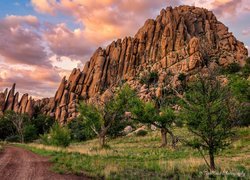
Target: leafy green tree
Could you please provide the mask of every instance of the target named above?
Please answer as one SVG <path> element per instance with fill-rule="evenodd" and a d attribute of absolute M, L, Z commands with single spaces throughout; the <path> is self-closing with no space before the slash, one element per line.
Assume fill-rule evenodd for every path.
<path fill-rule="evenodd" d="M 237 100 L 239 104 L 238 109 L 239 116 L 238 119 L 238 125 L 243 126 L 249 126 L 250 124 L 250 81 L 247 79 L 241 76 L 237 75 L 233 75 L 231 76 L 230 77 L 229 86 L 234 96 Z"/>
<path fill-rule="evenodd" d="M 236 118 L 235 115 L 235 107 L 230 94 L 229 88 L 225 87 L 221 83 L 217 78 L 215 74 L 211 73 L 210 75 L 199 75 L 197 81 L 190 86 L 188 91 L 183 98 L 182 113 L 182 118 L 186 121 L 188 129 L 195 137 L 192 141 L 188 141 L 188 144 L 200 151 L 204 159 L 211 170 L 215 170 L 215 154 L 221 149 L 229 145 L 230 141 L 230 137 L 233 135 L 232 130 Z M 209 164 L 208 162 L 202 153 L 202 149 L 208 151 L 209 157 Z"/>
<path fill-rule="evenodd" d="M 37 116 L 32 119 L 30 123 L 34 125 L 37 130 L 37 134 L 39 135 L 40 134 L 48 133 L 50 129 L 55 122 L 55 120 L 51 117 L 47 116 L 43 114 L 37 114 Z"/>
<path fill-rule="evenodd" d="M 23 132 L 24 136 L 24 141 L 26 142 L 30 142 L 36 139 L 37 139 L 38 136 L 37 129 L 35 126 L 36 125 L 30 124 L 28 124 L 24 126 L 24 134 Z"/>
<path fill-rule="evenodd" d="M 5 116 L 1 116 L 0 119 L 0 140 L 4 140 L 8 137 L 10 136 L 14 136 L 16 134 L 16 130 L 12 123 L 9 119 L 5 118 Z"/>
<path fill-rule="evenodd" d="M 138 99 L 137 103 L 135 103 L 133 108 L 132 109 L 132 114 L 134 115 L 134 119 L 137 121 L 155 126 L 161 130 L 161 140 L 162 142 L 161 147 L 163 147 L 167 145 L 167 133 L 171 134 L 172 140 L 172 145 L 174 148 L 175 144 L 175 138 L 173 133 L 171 130 L 172 125 L 176 118 L 174 111 L 170 108 L 166 106 L 167 107 L 161 107 L 159 111 L 153 102 L 146 102 L 146 103 Z"/>
<path fill-rule="evenodd" d="M 82 141 L 83 141 L 93 138 L 95 135 L 93 131 L 91 129 L 87 128 L 85 122 L 83 122 L 81 118 L 77 118 L 75 119 L 70 122 L 69 121 L 68 128 L 70 129 L 71 133 L 71 139 L 77 142 Z"/>
<path fill-rule="evenodd" d="M 13 111 L 7 111 L 4 115 L 4 119 L 5 117 L 7 121 L 9 121 L 13 124 L 13 128 L 14 127 L 16 132 L 20 138 L 20 142 L 23 143 L 24 141 L 24 131 L 25 123 L 29 121 L 29 119 L 28 115 L 24 114 L 19 114 Z"/>
<path fill-rule="evenodd" d="M 79 109 L 80 114 L 79 118 L 83 120 L 84 124 L 90 129 L 98 136 L 101 148 L 105 146 L 105 138 L 110 132 L 110 135 L 115 136 L 125 127 L 119 125 L 125 118 L 125 112 L 129 110 L 129 108 L 133 103 L 132 104 L 133 99 L 136 95 L 134 91 L 130 89 L 128 85 L 125 85 L 124 87 L 119 90 L 117 94 L 110 98 L 108 101 L 104 102 L 99 101 L 96 105 L 91 104 L 81 103 Z"/>

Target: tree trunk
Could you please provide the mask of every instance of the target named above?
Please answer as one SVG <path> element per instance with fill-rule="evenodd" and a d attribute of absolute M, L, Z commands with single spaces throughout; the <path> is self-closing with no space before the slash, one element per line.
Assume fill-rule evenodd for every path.
<path fill-rule="evenodd" d="M 214 158 L 214 154 L 212 150 L 209 150 L 209 154 L 210 164 L 210 170 L 214 171 L 215 169 L 215 163 Z"/>
<path fill-rule="evenodd" d="M 170 134 L 172 141 L 172 147 L 175 148 L 176 144 L 176 139 L 172 131 L 168 130 L 166 131 Z"/>
<path fill-rule="evenodd" d="M 165 147 L 167 144 L 167 132 L 165 128 L 161 128 L 161 138 L 162 142 L 161 147 Z"/>
<path fill-rule="evenodd" d="M 105 135 L 100 135 L 99 138 L 99 143 L 101 148 L 103 148 L 105 144 Z"/>

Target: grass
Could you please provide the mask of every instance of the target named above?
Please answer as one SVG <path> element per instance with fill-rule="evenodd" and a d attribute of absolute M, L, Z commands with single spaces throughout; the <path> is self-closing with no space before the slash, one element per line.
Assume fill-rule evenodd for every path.
<path fill-rule="evenodd" d="M 108 148 L 100 149 L 98 145 L 98 140 L 92 140 L 80 143 L 73 144 L 66 148 L 62 148 L 50 146 L 46 146 L 41 144 L 29 144 L 24 146 L 36 153 L 46 156 L 50 156 L 53 163 L 54 163 L 53 170 L 60 173 L 86 174 L 86 175 L 99 178 L 103 177 L 107 179 L 149 179 L 180 178 L 182 179 L 203 178 L 210 176 L 219 178 L 224 177 L 238 178 L 242 177 L 247 179 L 250 174 L 250 128 L 238 128 L 233 144 L 231 145 L 225 150 L 219 153 L 216 159 L 217 171 L 210 174 L 207 169 L 205 163 L 197 151 L 191 149 L 180 143 L 175 150 L 170 147 L 164 148 L 159 148 L 160 142 L 160 135 L 158 131 L 151 132 L 143 137 L 130 136 L 113 139 L 108 140 Z M 187 137 L 191 136 L 185 128 L 176 128 L 175 132 L 178 136 Z"/>

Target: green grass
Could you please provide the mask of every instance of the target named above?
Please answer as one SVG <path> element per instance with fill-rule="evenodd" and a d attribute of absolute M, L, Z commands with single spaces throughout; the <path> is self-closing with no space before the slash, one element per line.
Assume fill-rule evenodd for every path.
<path fill-rule="evenodd" d="M 219 153 L 216 159 L 217 171 L 218 174 L 207 174 L 208 170 L 203 160 L 198 152 L 180 143 L 175 150 L 170 147 L 164 148 L 159 148 L 160 144 L 160 135 L 158 131 L 152 132 L 143 137 L 130 136 L 113 139 L 108 140 L 108 148 L 104 149 L 100 149 L 98 146 L 98 140 L 94 140 L 73 144 L 67 148 L 62 148 L 46 146 L 38 144 L 29 144 L 24 146 L 36 153 L 46 156 L 50 156 L 53 163 L 54 163 L 53 170 L 60 173 L 64 173 L 85 174 L 94 177 L 104 177 L 107 179 L 154 179 L 179 178 L 183 179 L 202 178 L 210 176 L 216 177 L 220 179 L 224 176 L 234 178 L 242 176 L 249 177 L 250 162 L 246 161 L 250 159 L 250 128 L 238 128 L 233 144 L 223 151 Z M 179 128 L 174 131 L 178 136 L 187 137 L 192 137 L 185 128 Z"/>

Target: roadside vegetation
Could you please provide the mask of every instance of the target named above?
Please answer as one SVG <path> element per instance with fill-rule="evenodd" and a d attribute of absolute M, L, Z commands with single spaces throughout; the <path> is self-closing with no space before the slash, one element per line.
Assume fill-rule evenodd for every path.
<path fill-rule="evenodd" d="M 178 87 L 171 87 L 171 73 L 166 78 L 166 83 L 159 97 L 153 97 L 151 101 L 145 102 L 140 99 L 135 91 L 125 84 L 113 91 L 114 95 L 105 101 L 98 99 L 96 104 L 81 103 L 78 110 L 80 115 L 67 125 L 59 125 L 42 115 L 30 119 L 25 115 L 20 115 L 9 111 L 0 118 L 0 139 L 7 141 L 22 142 L 37 142 L 26 144 L 17 144 L 42 155 L 49 156 L 54 163 L 53 170 L 60 173 L 85 174 L 96 178 L 119 179 L 146 179 L 183 178 L 190 179 L 214 177 L 223 178 L 248 178 L 250 166 L 248 159 L 250 158 L 250 93 L 249 74 L 250 62 L 248 58 L 246 65 L 242 68 L 234 63 L 223 69 L 214 70 L 206 74 L 197 74 L 192 81 L 187 81 L 188 75 L 180 74 L 178 78 L 180 82 Z M 145 81 L 140 81 L 149 87 L 152 85 L 157 86 L 158 73 L 149 73 Z M 46 126 L 42 124 L 47 121 Z"/>
<path fill-rule="evenodd" d="M 115 139 L 107 138 L 109 148 L 99 148 L 98 139 L 89 140 L 84 142 L 71 144 L 68 148 L 64 148 L 33 143 L 24 146 L 36 153 L 46 156 L 50 156 L 53 163 L 52 170 L 61 173 L 85 174 L 97 178 L 104 177 L 108 179 L 153 179 L 176 178 L 186 179 L 211 177 L 221 178 L 226 177 L 247 179 L 250 174 L 250 164 L 248 160 L 250 157 L 250 129 L 246 127 L 235 129 L 235 133 L 234 142 L 225 150 L 219 152 L 215 161 L 217 165 L 217 170 L 213 173 L 209 171 L 203 159 L 198 150 L 194 150 L 183 143 L 178 143 L 174 150 L 171 145 L 164 148 L 159 148 L 160 142 L 160 130 L 153 131 L 149 130 L 147 135 L 140 137 L 135 135 L 120 137 Z M 186 137 L 191 140 L 193 136 L 185 127 L 180 128 L 174 128 L 173 131 L 177 136 Z M 204 156 L 208 157 L 207 152 Z"/>

